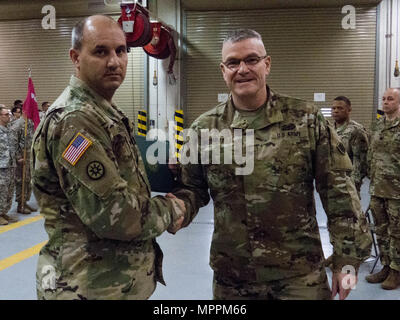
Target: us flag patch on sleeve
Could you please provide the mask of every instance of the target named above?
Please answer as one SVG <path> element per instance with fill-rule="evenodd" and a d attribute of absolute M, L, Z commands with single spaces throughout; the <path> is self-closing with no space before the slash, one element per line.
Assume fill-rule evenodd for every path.
<path fill-rule="evenodd" d="M 77 134 L 65 150 L 62 155 L 62 157 L 72 165 L 74 166 L 90 146 L 93 142 L 87 138 L 79 132 Z"/>

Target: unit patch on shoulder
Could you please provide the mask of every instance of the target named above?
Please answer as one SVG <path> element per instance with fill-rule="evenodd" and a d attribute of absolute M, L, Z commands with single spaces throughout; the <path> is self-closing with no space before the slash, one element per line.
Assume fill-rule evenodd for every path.
<path fill-rule="evenodd" d="M 87 173 L 90 178 L 94 180 L 97 180 L 104 176 L 105 172 L 105 170 L 104 166 L 101 162 L 97 161 L 93 161 L 89 163 L 87 167 Z"/>
<path fill-rule="evenodd" d="M 74 138 L 63 152 L 62 157 L 66 160 L 73 166 L 74 166 L 90 146 L 93 142 L 87 138 L 79 132 L 78 132 Z"/>

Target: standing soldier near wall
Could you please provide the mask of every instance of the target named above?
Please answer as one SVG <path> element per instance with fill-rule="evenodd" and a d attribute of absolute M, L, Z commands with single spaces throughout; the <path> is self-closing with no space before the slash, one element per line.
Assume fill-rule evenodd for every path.
<path fill-rule="evenodd" d="M 15 155 L 15 148 L 16 144 L 15 137 L 11 131 L 6 127 L 10 121 L 10 112 L 4 105 L 0 105 L 0 225 L 6 225 L 10 222 L 16 222 L 17 220 L 7 215 L 7 214 L 11 207 L 14 188 L 14 173 L 16 164 Z"/>
<path fill-rule="evenodd" d="M 371 142 L 368 154 L 371 199 L 370 206 L 373 215 L 378 243 L 380 252 L 380 257 L 383 267 L 380 272 L 367 276 L 366 280 L 371 283 L 381 283 L 382 288 L 389 290 L 396 289 L 400 284 L 400 89 L 389 88 L 385 92 L 382 98 L 384 115 L 371 125 Z"/>
<path fill-rule="evenodd" d="M 368 144 L 369 144 L 367 131 L 363 126 L 355 121 L 350 119 L 350 114 L 352 109 L 350 100 L 344 96 L 339 96 L 334 99 L 332 107 L 332 117 L 334 120 L 334 126 L 345 147 L 346 151 L 350 158 L 353 164 L 352 179 L 353 177 L 360 199 L 360 191 L 363 179 L 367 173 L 367 160 Z"/>
<path fill-rule="evenodd" d="M 24 115 L 12 123 L 11 129 L 15 134 L 17 138 L 17 153 L 16 155 L 18 160 L 15 174 L 16 196 L 16 201 L 18 204 L 17 213 L 28 214 L 36 210 L 26 203 L 30 199 L 32 192 L 31 183 L 30 160 L 30 151 L 32 144 L 32 140 L 34 132 L 34 123 Z M 28 121 L 26 138 L 25 135 L 25 121 Z M 24 164 L 24 148 L 26 148 L 26 158 Z M 25 179 L 23 176 L 24 166 L 25 164 Z"/>

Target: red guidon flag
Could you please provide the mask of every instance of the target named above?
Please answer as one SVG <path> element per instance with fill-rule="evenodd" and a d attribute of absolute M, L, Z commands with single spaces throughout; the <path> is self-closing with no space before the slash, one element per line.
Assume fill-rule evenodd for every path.
<path fill-rule="evenodd" d="M 28 86 L 28 91 L 27 96 L 23 104 L 23 110 L 27 118 L 32 120 L 34 124 L 34 126 L 35 130 L 40 121 L 37 101 L 34 86 L 31 77 L 29 77 Z"/>

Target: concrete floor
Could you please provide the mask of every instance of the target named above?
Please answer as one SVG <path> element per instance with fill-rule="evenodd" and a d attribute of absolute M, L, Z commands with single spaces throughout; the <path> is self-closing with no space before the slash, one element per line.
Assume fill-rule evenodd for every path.
<path fill-rule="evenodd" d="M 196 218 L 190 226 L 181 230 L 175 235 L 165 233 L 157 239 L 164 253 L 164 275 L 167 286 L 159 285 L 150 300 L 212 300 L 212 271 L 209 265 L 209 252 L 213 228 L 213 210 L 211 202 L 207 207 L 202 208 Z M 37 255 L 33 256 L 0 271 L 0 300 L 36 300 L 35 278 Z M 0 264 L 7 258 L 47 240 L 47 235 L 43 228 L 44 219 L 36 221 L 12 230 L 2 233 L 0 228 Z M 379 284 L 368 284 L 364 278 L 370 271 L 374 262 L 373 257 L 360 266 L 358 284 L 348 297 L 349 300 L 400 300 L 400 288 L 392 291 L 388 291 L 381 289 Z M 324 253 L 328 257 L 332 251 L 326 226 L 326 217 L 318 196 L 316 194 L 317 214 Z M 363 209 L 367 208 L 369 203 L 368 186 L 368 181 L 364 182 L 361 193 Z M 14 203 L 11 211 L 11 215 L 18 216 L 19 220 L 31 218 L 40 215 L 36 212 L 26 216 L 16 213 L 16 204 Z M 31 198 L 29 204 L 36 205 L 35 199 Z M 375 270 L 380 270 L 381 266 L 379 262 Z M 331 278 L 331 271 L 327 269 L 328 277 Z"/>

